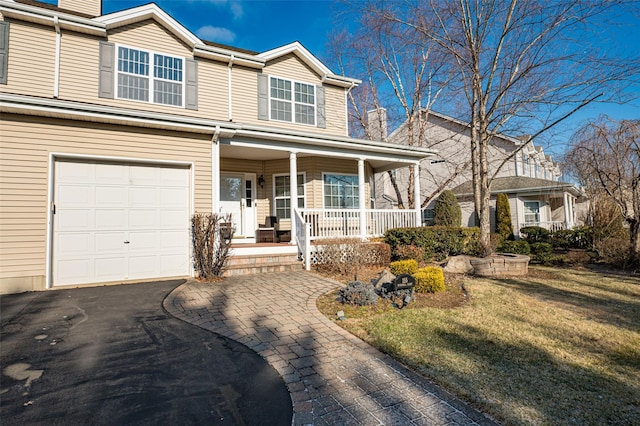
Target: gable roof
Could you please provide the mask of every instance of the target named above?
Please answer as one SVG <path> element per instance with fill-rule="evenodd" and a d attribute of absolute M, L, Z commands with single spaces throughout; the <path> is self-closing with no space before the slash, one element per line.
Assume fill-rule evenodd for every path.
<path fill-rule="evenodd" d="M 58 18 L 61 27 L 99 36 L 106 36 L 108 30 L 152 19 L 165 28 L 188 46 L 193 49 L 194 55 L 224 62 L 231 64 L 235 63 L 252 68 L 263 69 L 267 62 L 289 54 L 295 55 L 317 73 L 324 83 L 345 88 L 351 88 L 360 84 L 359 80 L 335 74 L 298 41 L 260 53 L 208 41 L 201 39 L 154 3 L 150 3 L 96 17 L 82 13 L 59 8 L 54 5 L 33 0 L 0 0 L 0 12 L 6 16 L 52 26 Z"/>
<path fill-rule="evenodd" d="M 491 194 L 506 193 L 547 193 L 557 191 L 568 192 L 577 197 L 583 195 L 582 191 L 575 185 L 567 182 L 560 182 L 543 179 L 521 176 L 506 177 L 494 178 L 491 185 Z M 473 190 L 472 181 L 469 180 L 452 189 L 453 193 L 459 197 L 473 196 Z"/>

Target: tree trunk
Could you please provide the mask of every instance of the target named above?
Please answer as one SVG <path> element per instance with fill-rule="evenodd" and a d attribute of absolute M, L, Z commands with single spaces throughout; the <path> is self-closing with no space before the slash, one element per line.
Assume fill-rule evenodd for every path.
<path fill-rule="evenodd" d="M 640 221 L 635 219 L 628 220 L 630 227 L 630 249 L 628 265 L 633 267 L 640 266 Z"/>

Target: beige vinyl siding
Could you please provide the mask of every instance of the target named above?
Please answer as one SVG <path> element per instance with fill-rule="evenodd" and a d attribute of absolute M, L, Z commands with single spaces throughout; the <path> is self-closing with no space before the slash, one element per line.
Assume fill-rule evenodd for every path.
<path fill-rule="evenodd" d="M 192 57 L 192 49 L 188 47 L 165 28 L 152 19 L 121 27 L 114 30 L 110 30 L 108 34 L 108 41 L 137 48 L 150 50 L 155 52 L 184 57 Z"/>
<path fill-rule="evenodd" d="M 198 58 L 198 111 L 188 110 L 182 110 L 182 113 L 205 118 L 228 121 L 228 69 L 226 64 Z M 234 84 L 234 91 L 238 85 Z"/>
<path fill-rule="evenodd" d="M 291 53 L 268 62 L 263 70 L 263 73 L 278 77 L 286 78 L 310 84 L 320 84 L 321 80 L 319 76 L 301 60 L 296 55 Z"/>
<path fill-rule="evenodd" d="M 60 120 L 37 117 L 3 114 L 0 129 L 2 140 L 0 151 L 0 251 L 0 285 L 5 286 L 16 280 L 32 279 L 39 283 L 44 283 L 47 218 L 47 206 L 49 166 L 49 153 L 72 154 L 186 162 L 195 163 L 194 189 L 195 209 L 204 212 L 211 211 L 211 147 L 210 136 L 146 129 L 129 129 L 118 126 Z"/>
<path fill-rule="evenodd" d="M 59 99 L 93 103 L 107 103 L 98 98 L 99 56 L 99 44 L 100 38 L 63 30 L 61 39 L 60 54 Z"/>
<path fill-rule="evenodd" d="M 26 22 L 11 20 L 10 24 L 8 65 L 6 85 L 0 85 L 0 91 L 5 92 L 33 96 L 52 97 L 54 88 L 55 40 L 55 33 L 54 28 Z"/>
<path fill-rule="evenodd" d="M 83 13 L 94 16 L 99 16 L 101 11 L 101 0 L 58 0 L 58 6 L 61 8 L 71 10 L 78 12 Z"/>
<path fill-rule="evenodd" d="M 258 92 L 257 83 L 259 70 L 235 66 L 232 69 L 232 110 L 234 122 L 251 123 L 268 126 L 269 122 L 258 120 Z"/>
<path fill-rule="evenodd" d="M 346 99 L 345 94 L 345 89 L 338 87 L 325 85 L 325 103 L 326 125 L 326 133 L 342 136 L 347 136 L 346 109 L 345 103 Z"/>

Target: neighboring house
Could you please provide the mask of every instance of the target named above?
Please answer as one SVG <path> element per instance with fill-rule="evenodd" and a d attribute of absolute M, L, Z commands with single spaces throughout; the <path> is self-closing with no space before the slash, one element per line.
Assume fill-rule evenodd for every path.
<path fill-rule="evenodd" d="M 573 184 L 559 181 L 561 172 L 558 164 L 537 145 L 504 135 L 496 135 L 489 148 L 490 177 L 500 168 L 492 184 L 491 230 L 495 229 L 495 201 L 497 193 L 506 193 L 509 197 L 514 233 L 519 236 L 519 230 L 525 226 L 541 226 L 551 230 L 571 228 L 576 224 L 576 200 L 585 198 L 583 192 Z M 420 162 L 420 185 L 423 203 L 423 224 L 431 224 L 433 219 L 433 205 L 441 190 L 450 189 L 457 195 L 462 211 L 462 226 L 476 226 L 472 188 L 470 158 L 470 133 L 468 124 L 432 111 L 423 111 L 414 124 L 415 139 L 424 147 L 437 149 L 437 154 Z M 397 205 L 397 198 L 391 184 L 391 180 L 387 173 L 376 174 L 376 206 L 380 208 L 390 208 Z M 406 122 L 388 136 L 376 126 L 372 131 L 378 138 L 399 144 L 406 144 L 408 127 Z M 394 171 L 401 194 L 406 194 L 408 175 L 406 168 Z M 370 111 L 369 123 L 384 122 L 385 111 Z"/>
<path fill-rule="evenodd" d="M 373 174 L 416 163 L 430 154 L 428 150 L 348 137 L 346 95 L 360 81 L 334 74 L 298 42 L 259 53 L 203 41 L 153 3 L 101 16 L 100 0 L 60 0 L 59 7 L 30 0 L 0 1 L 0 293 L 91 283 L 117 282 L 192 275 L 190 232 L 190 217 L 196 212 L 232 213 L 236 243 L 256 243 L 260 225 L 269 226 L 277 216 L 281 239 L 291 241 L 285 248 L 308 255 L 310 240 L 335 235 L 365 238 L 383 233 L 387 227 L 420 223 L 420 211 L 371 211 Z M 270 247 L 260 247 L 260 253 L 269 253 Z"/>

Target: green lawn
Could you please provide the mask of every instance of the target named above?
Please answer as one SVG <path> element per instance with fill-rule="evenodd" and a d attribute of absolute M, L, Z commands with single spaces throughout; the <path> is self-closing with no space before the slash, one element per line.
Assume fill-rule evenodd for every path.
<path fill-rule="evenodd" d="M 464 285 L 469 295 L 468 301 L 457 308 L 428 307 L 402 310 L 367 311 L 359 317 L 357 310 L 350 309 L 351 319 L 339 322 L 344 327 L 508 425 L 534 424 L 617 425 L 640 424 L 640 278 L 596 273 L 583 270 L 532 268 L 529 277 L 504 279 L 464 279 Z"/>

